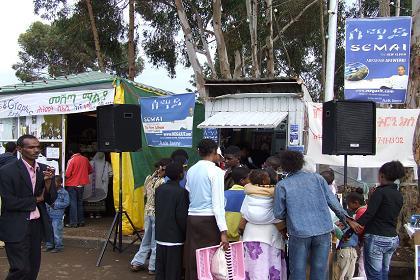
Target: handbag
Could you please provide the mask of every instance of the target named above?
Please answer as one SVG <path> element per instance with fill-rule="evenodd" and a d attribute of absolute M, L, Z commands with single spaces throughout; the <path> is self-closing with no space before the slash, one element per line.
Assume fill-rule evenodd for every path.
<path fill-rule="evenodd" d="M 217 250 L 213 256 L 212 260 L 211 261 L 211 268 L 210 266 L 211 273 L 214 279 L 219 280 L 229 280 L 233 279 L 232 264 L 231 252 L 230 249 L 228 251 L 224 251 L 222 246 L 217 249 Z"/>

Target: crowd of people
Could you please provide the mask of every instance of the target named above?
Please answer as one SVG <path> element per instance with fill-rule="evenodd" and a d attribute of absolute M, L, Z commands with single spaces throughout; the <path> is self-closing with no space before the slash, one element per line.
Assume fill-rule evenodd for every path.
<path fill-rule="evenodd" d="M 216 142 L 204 138 L 197 146 L 200 160 L 187 170 L 188 156 L 185 151 L 177 150 L 170 159 L 162 159 L 157 163 L 155 172 L 146 179 L 145 186 L 147 199 L 146 210 L 145 238 L 131 264 L 132 271 L 148 270 L 150 274 L 156 274 L 156 279 L 197 279 L 198 272 L 201 268 L 197 266 L 196 249 L 219 245 L 228 251 L 230 242 L 243 241 L 246 279 L 306 279 L 307 272 L 311 279 L 327 279 L 332 236 L 337 237 L 337 255 L 332 272 L 334 279 L 351 279 L 355 274 L 357 262 L 359 275 L 368 279 L 387 279 L 391 257 L 398 245 L 398 236 L 396 230 L 396 221 L 402 206 L 402 197 L 395 182 L 404 176 L 404 167 L 397 161 L 385 163 L 379 170 L 378 179 L 379 185 L 370 197 L 368 208 L 360 189 L 346 196 L 347 211 L 343 208 L 335 194 L 334 171 L 330 169 L 319 174 L 304 171 L 304 156 L 299 152 L 285 151 L 278 155 L 268 157 L 259 169 L 241 162 L 240 148 L 233 146 L 227 147 L 222 153 Z M 145 259 L 151 254 L 148 266 Z"/>
<path fill-rule="evenodd" d="M 188 168 L 189 158 L 187 152 L 181 149 L 174 152 L 171 157 L 159 160 L 155 165 L 155 171 L 145 179 L 144 188 L 146 196 L 144 234 L 140 247 L 131 262 L 131 271 L 146 270 L 157 279 L 179 279 L 196 280 L 201 267 L 197 267 L 196 249 L 220 245 L 225 250 L 229 250 L 231 242 L 243 241 L 246 279 L 306 279 L 307 275 L 312 279 L 327 279 L 332 236 L 338 239 L 337 254 L 333 271 L 334 279 L 350 279 L 354 276 L 357 262 L 359 275 L 368 279 L 387 279 L 391 257 L 399 245 L 396 223 L 403 201 L 396 182 L 405 175 L 403 165 L 397 161 L 385 163 L 379 170 L 378 186 L 366 202 L 363 192 L 358 191 L 348 194 L 346 198 L 347 211 L 343 208 L 335 194 L 334 172 L 328 169 L 320 174 L 304 171 L 304 155 L 298 152 L 285 151 L 275 156 L 269 156 L 259 169 L 241 160 L 241 150 L 235 146 L 228 147 L 222 152 L 215 141 L 203 138 L 196 147 L 201 160 Z M 40 151 L 40 142 L 32 135 L 23 135 L 14 147 L 5 147 L 8 153 L 0 157 L 0 194 L 2 201 L 0 221 L 0 240 L 4 241 L 10 268 L 7 279 L 36 279 L 40 263 L 41 240 L 46 240 L 46 251 L 57 252 L 63 249 L 62 238 L 64 209 L 70 205 L 69 227 L 84 226 L 83 209 L 81 205 L 84 187 L 88 182 L 92 168 L 87 158 L 83 157 L 76 146 L 71 148 L 72 154 L 66 172 L 66 187 L 52 168 L 36 161 Z M 17 149 L 22 156 L 19 160 L 14 156 Z"/>

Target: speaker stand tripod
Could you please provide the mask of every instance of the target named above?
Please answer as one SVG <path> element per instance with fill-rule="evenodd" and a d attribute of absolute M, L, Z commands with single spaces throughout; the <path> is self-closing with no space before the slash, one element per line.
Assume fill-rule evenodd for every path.
<path fill-rule="evenodd" d="M 344 175 L 344 187 L 347 187 L 348 173 L 348 156 L 346 153 L 344 156 L 344 173 L 343 171 Z"/>
<path fill-rule="evenodd" d="M 128 214 L 123 208 L 122 201 L 122 152 L 119 152 L 119 202 L 118 209 L 115 214 L 112 224 L 107 234 L 107 237 L 105 241 L 97 261 L 96 266 L 99 267 L 105 253 L 108 243 L 112 244 L 114 252 L 117 249 L 120 253 L 124 251 L 122 241 L 123 236 L 122 231 L 122 219 L 124 214 L 134 230 L 134 232 L 138 237 L 132 241 L 129 245 L 134 244 L 137 240 L 141 240 L 141 237 L 139 233 L 135 228 L 133 223 Z M 114 241 L 111 240 L 112 233 L 114 230 Z M 118 242 L 116 241 L 118 236 Z"/>

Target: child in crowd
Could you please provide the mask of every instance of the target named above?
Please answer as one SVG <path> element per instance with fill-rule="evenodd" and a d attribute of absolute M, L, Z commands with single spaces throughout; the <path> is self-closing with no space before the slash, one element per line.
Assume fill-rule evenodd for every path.
<path fill-rule="evenodd" d="M 355 213 L 353 218 L 357 221 L 357 220 L 361 218 L 366 211 L 367 210 L 367 206 L 365 204 L 365 200 L 363 195 L 363 191 L 360 187 L 355 191 L 350 193 L 347 197 L 347 201 L 348 207 L 351 212 Z M 359 250 L 360 252 L 358 262 L 358 276 L 360 277 L 364 277 L 366 280 L 366 276 L 364 266 L 363 242 L 363 237 L 364 233 L 363 232 L 358 235 L 359 241 Z"/>
<path fill-rule="evenodd" d="M 285 227 L 285 223 L 275 218 L 273 210 L 275 185 L 270 185 L 270 177 L 267 171 L 261 169 L 251 170 L 249 177 L 250 183 L 244 186 L 246 195 L 241 209 L 242 219 L 239 228 L 242 232 L 247 222 L 254 224 L 274 224 L 279 231 L 283 231 Z"/>
<path fill-rule="evenodd" d="M 239 224 L 241 220 L 242 216 L 240 212 L 241 207 L 245 196 L 244 186 L 249 183 L 248 175 L 250 170 L 246 167 L 238 167 L 233 169 L 231 174 L 234 184 L 230 189 L 225 191 L 225 201 L 226 221 L 228 229 L 227 235 L 229 242 L 239 241 L 240 237 L 238 230 Z"/>
<path fill-rule="evenodd" d="M 65 208 L 69 206 L 69 195 L 67 191 L 63 187 L 63 180 L 61 176 L 57 175 L 54 179 L 55 179 L 55 183 L 57 190 L 57 197 L 53 205 L 46 204 L 48 213 L 50 217 L 52 225 L 54 238 L 54 242 L 47 242 L 45 251 L 53 253 L 57 253 L 63 251 L 63 224 L 64 214 Z"/>
<path fill-rule="evenodd" d="M 334 272 L 334 280 L 349 280 L 353 278 L 356 266 L 357 258 L 357 251 L 356 249 L 358 245 L 358 238 L 357 234 L 350 229 L 345 230 L 337 248 L 337 252 L 335 265 Z M 341 223 L 341 227 L 344 228 L 344 227 Z"/>
<path fill-rule="evenodd" d="M 171 163 L 171 159 L 165 158 L 159 161 L 159 168 L 152 175 L 147 177 L 144 186 L 146 198 L 145 211 L 144 235 L 138 252 L 136 254 L 131 262 L 131 271 L 136 272 L 146 269 L 145 264 L 147 257 L 151 251 L 148 268 L 150 275 L 155 275 L 156 246 L 155 235 L 155 190 L 163 184 L 166 171 L 166 166 Z"/>
<path fill-rule="evenodd" d="M 335 184 L 335 175 L 334 170 L 330 169 L 329 169 L 320 173 L 320 174 L 326 181 L 332 192 L 336 195 L 337 191 L 337 188 Z"/>
<path fill-rule="evenodd" d="M 158 188 L 155 194 L 156 241 L 157 245 L 156 260 L 156 279 L 161 280 L 177 280 L 181 279 L 182 271 L 183 245 L 185 241 L 186 231 L 186 226 L 189 204 L 189 196 L 188 191 L 180 186 L 180 182 L 184 175 L 184 170 L 182 164 L 176 163 L 172 163 L 166 166 L 166 175 L 170 180 Z"/>

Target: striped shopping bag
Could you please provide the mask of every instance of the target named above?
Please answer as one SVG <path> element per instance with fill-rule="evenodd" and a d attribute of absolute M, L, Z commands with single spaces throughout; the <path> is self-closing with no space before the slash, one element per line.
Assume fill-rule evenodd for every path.
<path fill-rule="evenodd" d="M 217 253 L 220 246 L 214 246 L 200 249 L 196 250 L 197 269 L 198 279 L 201 280 L 241 280 L 245 279 L 244 252 L 243 244 L 240 240 L 239 242 L 230 243 L 230 249 L 224 252 L 225 260 L 226 260 L 227 272 L 226 279 L 220 278 L 216 278 L 212 273 L 212 262 L 214 257 Z"/>

